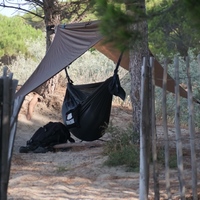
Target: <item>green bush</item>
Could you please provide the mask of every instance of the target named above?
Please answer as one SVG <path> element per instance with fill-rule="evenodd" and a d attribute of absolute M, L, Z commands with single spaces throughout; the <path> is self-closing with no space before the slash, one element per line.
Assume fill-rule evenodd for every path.
<path fill-rule="evenodd" d="M 20 53 L 16 56 L 16 59 L 12 60 L 10 65 L 6 65 L 13 74 L 13 78 L 18 80 L 20 82 L 17 84 L 21 85 L 27 80 L 36 68 L 42 59 L 44 57 L 46 48 L 45 47 L 45 41 L 43 40 L 37 39 L 33 41 L 35 42 L 29 41 L 26 42 L 26 46 L 27 50 L 33 54 L 32 58 L 27 59 L 24 54 Z M 4 66 L 5 65 L 0 63 L 0 73 L 2 73 L 2 69 L 3 69 Z"/>
<path fill-rule="evenodd" d="M 132 130 L 132 128 L 128 127 L 127 129 L 123 130 L 118 127 L 113 127 L 111 124 L 107 129 L 110 139 L 106 144 L 104 148 L 104 154 L 108 156 L 108 158 L 105 162 L 104 164 L 108 166 L 114 166 L 125 165 L 128 169 L 129 170 L 134 171 L 138 171 L 139 167 L 139 148 L 138 144 L 134 144 L 133 142 L 134 134 Z"/>
<path fill-rule="evenodd" d="M 165 165 L 165 151 L 164 147 L 159 146 L 157 150 L 157 163 L 164 167 Z M 176 151 L 174 152 L 175 151 L 170 151 L 169 154 L 169 168 L 173 169 L 176 168 L 177 168 L 177 156 Z"/>
<path fill-rule="evenodd" d="M 124 130 L 118 127 L 115 127 L 111 125 L 109 125 L 108 130 L 107 129 L 110 140 L 105 144 L 103 153 L 108 156 L 107 159 L 104 164 L 108 166 L 126 166 L 129 172 L 130 171 L 138 172 L 139 170 L 140 154 L 139 143 L 135 143 L 132 141 L 136 141 L 136 137 L 138 140 L 138 134 L 134 134 L 131 127 L 129 127 Z M 163 167 L 165 166 L 165 151 L 163 147 L 159 146 L 157 150 L 157 163 Z M 169 167 L 173 169 L 177 167 L 177 157 L 175 153 L 174 155 L 174 151 L 171 151 L 169 157 Z M 150 154 L 150 163 L 152 163 L 152 154 Z"/>
<path fill-rule="evenodd" d="M 23 54 L 27 58 L 31 56 L 32 55 L 30 51 L 28 51 L 27 42 L 27 41 L 33 44 L 35 40 L 39 38 L 41 41 L 43 38 L 43 34 L 41 30 L 37 30 L 31 27 L 30 25 L 26 24 L 25 20 L 21 17 L 17 16 L 13 17 L 8 17 L 1 15 L 0 16 L 0 31 L 1 35 L 0 40 L 0 58 L 4 56 L 7 56 L 12 57 L 12 56 L 16 57 L 20 54 Z"/>
<path fill-rule="evenodd" d="M 135 146 L 133 145 L 131 145 L 123 147 L 120 150 L 112 152 L 108 155 L 108 159 L 105 162 L 106 165 L 109 166 L 113 166 L 126 165 L 124 166 L 128 167 L 129 172 L 130 171 L 138 171 L 139 167 L 139 153 Z"/>

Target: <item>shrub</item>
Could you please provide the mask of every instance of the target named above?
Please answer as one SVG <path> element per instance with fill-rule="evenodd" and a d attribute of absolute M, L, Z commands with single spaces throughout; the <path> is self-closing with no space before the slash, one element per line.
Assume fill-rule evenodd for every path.
<path fill-rule="evenodd" d="M 0 41 L 0 58 L 3 57 L 7 56 L 11 58 L 17 57 L 20 54 L 22 54 L 27 58 L 31 56 L 31 54 L 28 50 L 27 43 L 26 45 L 27 40 L 33 44 L 36 39 L 40 38 L 42 41 L 43 35 L 42 31 L 34 29 L 29 25 L 27 25 L 24 19 L 18 16 L 12 17 L 8 17 L 0 15 L 0 30 L 1 34 Z M 8 64 L 8 62 L 5 63 Z"/>
<path fill-rule="evenodd" d="M 26 44 L 28 50 L 33 55 L 31 58 L 27 59 L 24 55 L 25 54 L 19 53 L 16 57 L 16 59 L 12 60 L 11 64 L 6 66 L 10 69 L 8 70 L 13 73 L 13 78 L 18 80 L 20 82 L 17 84 L 21 85 L 27 80 L 36 68 L 44 56 L 45 54 L 45 41 L 44 41 L 39 38 L 33 41 L 27 41 Z M 0 69 L 2 72 L 2 68 L 4 67 L 4 65 L 0 63 Z"/>
<path fill-rule="evenodd" d="M 165 165 L 165 151 L 164 147 L 159 146 L 157 152 L 157 160 L 158 164 L 160 164 L 163 168 Z M 173 169 L 176 168 L 177 168 L 177 155 L 178 154 L 174 153 L 174 149 L 173 151 L 170 151 L 169 154 L 169 168 Z"/>
<path fill-rule="evenodd" d="M 131 128 L 129 126 L 127 129 L 123 130 L 118 127 L 114 127 L 110 124 L 107 130 L 110 138 L 110 139 L 106 144 L 104 148 L 104 154 L 108 156 L 108 158 L 105 162 L 104 164 L 108 166 L 115 166 L 124 165 L 129 168 L 127 169 L 133 171 L 138 171 L 139 167 L 139 148 L 138 144 L 134 144 L 133 141 L 134 134 Z"/>
<path fill-rule="evenodd" d="M 128 169 L 128 171 L 132 171 L 137 172 L 139 171 L 140 151 L 138 142 L 137 144 L 132 141 L 136 141 L 136 137 L 138 140 L 138 134 L 134 134 L 131 127 L 129 127 L 124 130 L 119 128 L 120 127 L 115 127 L 111 125 L 109 125 L 108 129 L 107 129 L 110 140 L 108 141 L 104 147 L 104 149 L 103 153 L 108 156 L 107 159 L 104 164 L 108 166 L 126 166 Z M 165 151 L 163 147 L 159 146 L 157 150 L 157 163 L 161 165 L 162 167 L 165 166 Z M 175 153 L 174 155 L 174 151 L 170 151 L 169 163 L 169 167 L 172 168 L 176 168 L 177 166 L 177 157 Z M 152 164 L 152 154 L 150 154 L 150 159 Z"/>

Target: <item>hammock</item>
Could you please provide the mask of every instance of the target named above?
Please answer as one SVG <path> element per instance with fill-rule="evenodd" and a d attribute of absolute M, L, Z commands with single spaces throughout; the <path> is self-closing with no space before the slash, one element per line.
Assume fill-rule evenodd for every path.
<path fill-rule="evenodd" d="M 92 141 L 97 140 L 104 135 L 106 128 L 108 127 L 111 109 L 113 95 L 118 96 L 123 100 L 125 99 L 125 90 L 121 87 L 119 77 L 117 73 L 118 71 L 119 64 L 121 60 L 122 53 L 115 68 L 113 76 L 109 78 L 103 82 L 93 83 L 92 84 L 74 85 L 70 78 L 66 70 L 68 80 L 66 92 L 62 108 L 62 115 L 64 123 L 73 135 L 81 140 L 86 141 Z"/>

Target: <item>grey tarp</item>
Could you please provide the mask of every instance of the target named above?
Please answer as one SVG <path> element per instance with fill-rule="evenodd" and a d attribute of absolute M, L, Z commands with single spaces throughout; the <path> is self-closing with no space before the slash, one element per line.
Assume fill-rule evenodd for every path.
<path fill-rule="evenodd" d="M 43 59 L 34 72 L 24 84 L 21 88 L 16 94 L 16 97 L 21 96 L 25 96 L 36 88 L 59 72 L 83 54 L 90 48 L 94 46 L 98 50 L 116 63 L 118 59 L 120 54 L 120 53 L 117 49 L 113 48 L 110 44 L 106 44 L 102 42 L 103 38 L 100 33 L 98 27 L 100 21 L 92 21 L 90 22 L 84 22 L 65 25 L 60 25 L 56 27 L 56 32 L 54 40 L 48 51 Z M 163 68 L 155 59 L 155 81 L 156 85 L 162 87 Z M 121 66 L 128 70 L 129 68 L 129 55 L 127 51 L 122 57 Z M 168 74 L 167 90 L 174 93 L 175 82 Z M 180 86 L 180 96 L 187 98 L 187 92 Z"/>

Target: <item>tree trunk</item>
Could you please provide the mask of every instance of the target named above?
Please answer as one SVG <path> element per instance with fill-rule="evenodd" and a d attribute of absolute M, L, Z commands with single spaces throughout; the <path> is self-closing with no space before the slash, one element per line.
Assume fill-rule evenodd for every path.
<path fill-rule="evenodd" d="M 142 95 L 143 99 L 140 99 L 141 93 L 141 72 L 143 61 L 143 57 L 146 57 L 146 62 L 143 63 L 150 66 L 148 43 L 148 27 L 147 22 L 145 18 L 141 19 L 138 23 L 133 25 L 132 29 L 141 33 L 141 40 L 134 42 L 134 46 L 130 48 L 130 66 L 129 66 L 131 77 L 131 97 L 133 112 L 133 123 L 134 139 L 140 140 L 140 196 L 139 194 L 141 200 L 147 200 L 149 191 L 149 171 L 150 151 L 151 147 L 150 143 L 151 131 L 151 114 L 150 116 L 151 110 L 152 101 L 151 94 L 151 72 L 148 67 L 145 75 L 143 85 L 144 86 L 143 90 L 145 91 L 145 95 Z M 145 0 L 140 0 L 137 5 L 139 9 L 143 9 L 143 12 L 145 12 Z M 143 107 L 141 107 L 141 100 L 143 103 Z M 145 116 L 141 115 L 141 111 L 143 115 L 145 112 Z"/>
<path fill-rule="evenodd" d="M 143 57 L 148 57 L 149 60 L 148 38 L 148 30 L 147 21 L 144 21 L 137 24 L 133 25 L 133 30 L 138 30 L 141 32 L 142 36 L 142 40 L 138 41 L 135 42 L 133 47 L 131 47 L 130 54 L 130 63 L 129 67 L 131 76 L 131 98 L 133 110 L 133 126 L 134 132 L 139 134 L 140 126 L 140 119 L 141 105 L 140 100 L 141 80 L 141 69 L 143 62 Z M 140 8 L 145 9 L 145 0 L 141 0 L 140 3 Z"/>
<path fill-rule="evenodd" d="M 44 0 L 44 13 L 45 17 L 46 33 L 46 53 L 49 48 L 54 38 L 55 33 L 54 28 L 56 26 L 60 24 L 60 13 L 58 5 L 56 0 Z M 34 110 L 34 108 L 38 101 L 39 96 L 43 97 L 44 98 L 52 94 L 55 90 L 58 83 L 58 75 L 56 75 L 50 79 L 34 90 L 34 92 L 36 92 L 35 96 L 32 98 L 28 105 L 27 115 L 26 116 L 28 120 L 31 120 Z"/>

